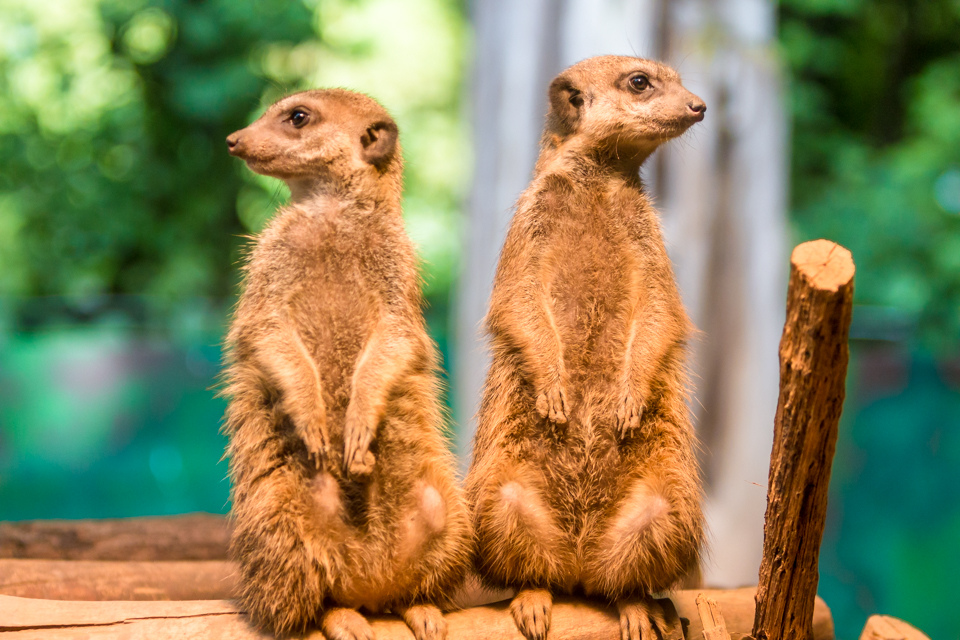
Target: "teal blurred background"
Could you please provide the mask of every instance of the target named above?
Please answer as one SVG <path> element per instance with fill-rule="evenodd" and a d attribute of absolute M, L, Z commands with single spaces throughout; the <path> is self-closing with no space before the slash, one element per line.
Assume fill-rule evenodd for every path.
<path fill-rule="evenodd" d="M 405 217 L 425 261 L 428 322 L 449 363 L 451 300 L 458 278 L 462 208 L 470 180 L 470 138 L 464 99 L 471 52 L 470 8 L 457 0 L 188 1 L 0 0 L 0 519 L 112 517 L 229 510 L 220 425 L 224 403 L 215 396 L 221 339 L 238 283 L 237 264 L 246 236 L 258 232 L 287 194 L 276 182 L 256 176 L 226 154 L 223 139 L 284 93 L 301 87 L 340 85 L 369 92 L 388 106 L 400 125 L 406 163 Z M 833 610 L 840 638 L 855 638 L 869 613 L 900 616 L 936 637 L 959 637 L 960 613 L 947 602 L 960 566 L 960 149 L 960 4 L 955 0 L 785 0 L 779 4 L 779 47 L 788 81 L 791 134 L 791 242 L 825 236 L 852 249 L 858 269 L 848 395 L 831 486 L 830 514 L 821 555 L 821 593 Z"/>

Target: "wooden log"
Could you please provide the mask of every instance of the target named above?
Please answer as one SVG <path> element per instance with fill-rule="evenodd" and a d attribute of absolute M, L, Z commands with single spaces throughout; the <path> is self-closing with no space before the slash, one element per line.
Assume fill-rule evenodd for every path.
<path fill-rule="evenodd" d="M 906 622 L 890 616 L 874 615 L 869 618 L 860 636 L 860 640 L 930 640 L 928 636 Z"/>
<path fill-rule="evenodd" d="M 30 598 L 42 598 L 51 600 L 209 600 L 233 598 L 236 570 L 235 564 L 225 561 L 184 561 L 140 562 L 37 560 L 0 560 L 0 594 Z"/>
<path fill-rule="evenodd" d="M 227 638 L 234 640 L 260 640 L 273 637 L 253 628 L 233 603 L 225 601 L 181 602 L 68 602 L 0 596 L 0 640 L 54 640 L 81 636 L 90 640 L 154 640 L 158 638 L 176 638 L 180 640 L 200 640 Z M 615 609 L 602 603 L 578 599 L 558 598 L 553 609 L 549 640 L 620 640 L 619 620 Z M 698 640 L 703 632 L 695 601 L 697 594 L 703 593 L 723 607 L 728 628 L 737 633 L 746 633 L 753 618 L 754 588 L 733 590 L 678 591 L 671 598 L 684 621 L 685 637 Z M 508 601 L 447 613 L 450 640 L 523 640 L 510 614 Z M 413 635 L 399 619 L 393 616 L 370 617 L 376 640 L 413 640 Z M 814 640 L 833 640 L 832 618 L 825 604 L 818 598 L 815 613 Z M 324 640 L 319 630 L 302 636 L 306 640 Z"/>
<path fill-rule="evenodd" d="M 179 561 L 143 562 L 0 559 L 0 594 L 31 598 L 58 600 L 226 600 L 233 597 L 237 570 L 235 563 L 224 561 Z M 496 602 L 512 597 L 513 592 L 508 590 L 492 590 L 481 585 L 477 577 L 472 574 L 454 598 L 458 609 Z"/>
<path fill-rule="evenodd" d="M 844 397 L 848 355 L 847 341 L 852 309 L 854 266 L 850 251 L 829 241 L 819 240 L 798 245 L 792 253 L 786 320 L 780 346 L 780 389 L 768 485 L 763 554 L 758 585 L 756 614 L 752 634 L 758 640 L 807 640 L 813 636 L 811 630 L 818 579 L 818 560 L 827 506 L 827 491 Z"/>
<path fill-rule="evenodd" d="M 226 560 L 231 528 L 225 516 L 201 513 L 180 516 L 93 520 L 43 520 L 16 522 L 0 522 L 0 558 L 148 561 L 163 560 Z"/>

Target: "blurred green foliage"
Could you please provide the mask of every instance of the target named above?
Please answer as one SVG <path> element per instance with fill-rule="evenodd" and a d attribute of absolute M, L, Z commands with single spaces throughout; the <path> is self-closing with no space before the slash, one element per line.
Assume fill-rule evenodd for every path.
<path fill-rule="evenodd" d="M 278 0 L 62 0 L 39 4 L 28 0 L 0 0 L 0 296 L 56 295 L 81 298 L 105 294 L 146 294 L 159 311 L 202 296 L 226 300 L 235 290 L 241 235 L 259 231 L 286 194 L 279 182 L 255 176 L 225 152 L 224 137 L 253 120 L 265 105 L 292 89 L 335 85 L 364 90 L 382 101 L 398 117 L 408 165 L 406 207 L 410 231 L 428 265 L 428 298 L 442 305 L 457 270 L 457 215 L 468 155 L 458 115 L 465 19 L 458 4 L 444 0 L 414 0 L 400 4 L 383 0 L 331 0 L 321 3 Z M 370 29 L 370 23 L 390 24 L 391 29 Z"/>
<path fill-rule="evenodd" d="M 791 77 L 790 95 L 793 121 L 792 221 L 801 240 L 825 236 L 850 248 L 858 265 L 856 296 L 858 303 L 897 309 L 909 316 L 924 347 L 935 351 L 960 347 L 960 4 L 954 0 L 781 0 L 780 43 Z"/>

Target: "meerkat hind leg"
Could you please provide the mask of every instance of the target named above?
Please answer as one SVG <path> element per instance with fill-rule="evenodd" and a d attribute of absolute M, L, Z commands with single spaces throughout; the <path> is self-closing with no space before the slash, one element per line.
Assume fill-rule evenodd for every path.
<path fill-rule="evenodd" d="M 327 640 L 374 640 L 374 633 L 369 623 L 363 615 L 353 609 L 339 607 L 330 609 L 323 614 L 321 623 L 322 631 Z"/>
<path fill-rule="evenodd" d="M 411 630 L 417 640 L 445 640 L 447 636 L 447 622 L 439 608 L 432 605 L 414 605 L 409 607 L 398 609 L 397 612 Z"/>
<path fill-rule="evenodd" d="M 668 599 L 657 600 L 650 596 L 646 596 L 642 598 L 624 599 L 617 602 L 617 606 L 620 618 L 621 640 L 683 640 L 682 625 L 673 603 Z"/>
<path fill-rule="evenodd" d="M 527 558 L 519 557 L 515 560 L 519 562 L 528 562 L 534 556 L 542 555 L 558 545 L 562 537 L 539 493 L 518 480 L 509 480 L 500 486 L 497 498 L 498 503 L 493 513 L 497 523 L 502 532 L 507 534 L 506 540 L 523 547 Z M 552 574 L 556 572 L 545 568 L 544 573 Z"/>
<path fill-rule="evenodd" d="M 440 492 L 431 484 L 425 481 L 419 481 L 415 490 L 416 500 L 411 512 L 403 521 L 398 552 L 398 556 L 403 563 L 414 558 L 417 554 L 430 539 L 442 532 L 446 523 L 446 504 Z"/>
<path fill-rule="evenodd" d="M 628 556 L 637 550 L 636 541 L 670 513 L 670 504 L 662 494 L 654 490 L 644 481 L 639 481 L 631 490 L 626 500 L 621 504 L 617 514 L 611 523 L 602 544 L 611 558 Z"/>

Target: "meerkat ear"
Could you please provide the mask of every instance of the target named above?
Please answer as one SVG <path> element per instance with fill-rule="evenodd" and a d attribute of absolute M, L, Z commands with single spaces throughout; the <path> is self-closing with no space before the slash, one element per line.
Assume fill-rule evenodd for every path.
<path fill-rule="evenodd" d="M 550 84 L 549 95 L 551 110 L 551 121 L 555 132 L 561 135 L 569 135 L 575 131 L 583 102 L 583 95 L 567 77 L 559 76 Z"/>
<path fill-rule="evenodd" d="M 361 137 L 362 151 L 362 156 L 365 161 L 379 168 L 392 157 L 395 152 L 398 134 L 397 126 L 392 122 L 377 122 L 367 127 Z"/>

